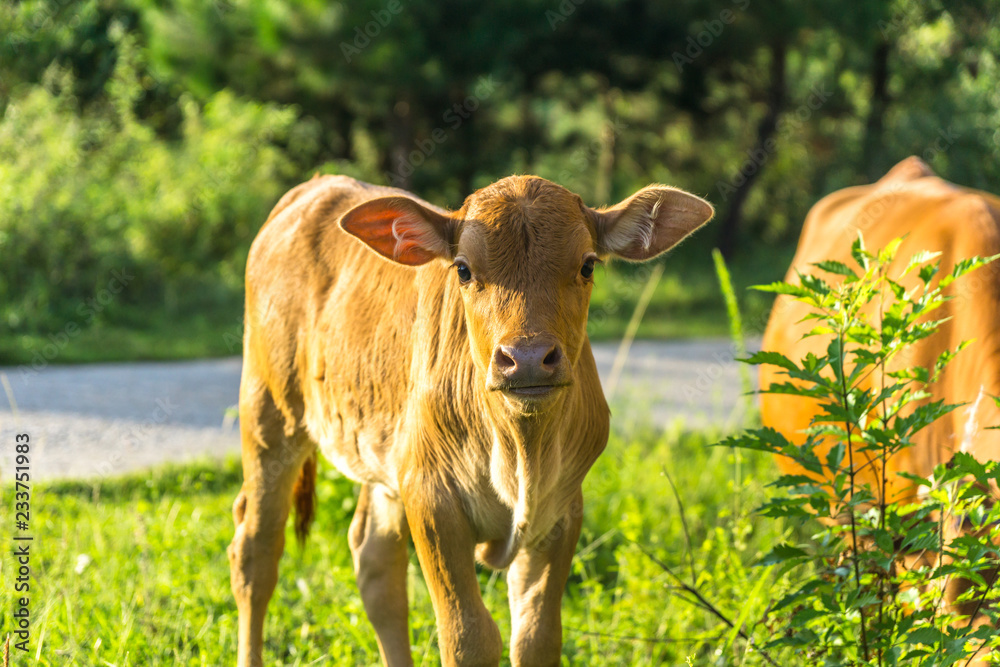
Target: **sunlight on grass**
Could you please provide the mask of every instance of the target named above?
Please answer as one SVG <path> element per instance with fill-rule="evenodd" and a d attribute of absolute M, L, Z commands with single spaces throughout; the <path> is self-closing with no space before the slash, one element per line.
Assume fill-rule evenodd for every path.
<path fill-rule="evenodd" d="M 231 504 L 242 478 L 237 461 L 174 467 L 99 483 L 67 482 L 38 485 L 33 496 L 32 652 L 25 665 L 223 665 L 235 661 L 236 614 L 230 591 L 226 547 L 232 535 Z M 762 484 L 774 477 L 769 458 L 746 455 L 742 488 L 734 488 L 732 451 L 712 445 L 722 434 L 686 431 L 678 424 L 664 432 L 637 425 L 615 434 L 585 483 L 586 518 L 564 604 L 564 663 L 599 665 L 683 664 L 688 655 L 699 664 L 736 664 L 745 647 L 737 643 L 727 655 L 716 655 L 727 631 L 717 620 L 671 594 L 671 579 L 636 546 L 640 544 L 687 578 L 691 576 L 733 619 L 750 604 L 750 622 L 758 622 L 768 600 L 744 598 L 761 573 L 752 564 L 780 537 L 780 524 L 756 521 L 749 512 L 763 497 Z M 358 488 L 328 465 L 322 465 L 318 485 L 318 517 L 307 548 L 300 551 L 291 535 L 267 621 L 265 650 L 276 665 L 366 665 L 378 663 L 377 645 L 355 586 L 346 535 Z M 432 608 L 415 557 L 411 555 L 410 584 L 412 641 L 416 664 L 439 664 Z M 481 571 L 484 598 L 506 637 L 510 631 L 505 580 Z M 666 476 L 668 472 L 679 487 L 690 532 L 690 550 Z M 4 585 L 0 598 L 4 613 L 11 609 L 11 588 Z M 4 550 L 3 572 L 13 571 L 11 554 Z M 10 543 L 9 526 L 0 527 L 0 539 Z M 10 616 L 2 616 L 1 633 L 7 630 Z"/>

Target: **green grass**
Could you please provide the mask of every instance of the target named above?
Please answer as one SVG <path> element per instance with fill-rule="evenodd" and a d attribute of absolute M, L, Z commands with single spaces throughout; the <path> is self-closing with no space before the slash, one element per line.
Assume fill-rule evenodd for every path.
<path fill-rule="evenodd" d="M 242 305 L 235 302 L 224 307 L 173 317 L 154 311 L 142 317 L 142 323 L 104 324 L 83 329 L 71 336 L 62 331 L 43 333 L 12 334 L 6 331 L 0 332 L 0 364 L 8 365 L 49 363 L 60 364 L 149 360 L 173 360 L 240 355 L 242 347 Z M 132 319 L 140 319 L 134 313 Z"/>
<path fill-rule="evenodd" d="M 158 304 L 151 304 L 148 312 L 129 311 L 120 324 L 107 324 L 86 328 L 72 336 L 63 336 L 61 331 L 17 335 L 0 328 L 0 364 L 14 365 L 44 362 L 57 364 L 108 361 L 189 359 L 240 354 L 242 333 L 242 295 L 235 294 L 168 316 Z M 638 330 L 637 338 L 683 338 L 726 335 L 728 328 L 726 310 L 713 269 L 710 238 L 696 238 L 667 255 L 664 272 Z M 648 267 L 615 262 L 597 271 L 588 328 L 592 340 L 614 340 L 621 337 L 644 286 Z M 747 290 L 747 286 L 781 279 L 795 250 L 790 246 L 771 247 L 762 244 L 746 249 L 729 264 L 749 335 L 763 331 L 772 300 L 768 295 Z"/>
<path fill-rule="evenodd" d="M 728 449 L 709 446 L 719 434 L 670 429 L 664 432 L 637 428 L 616 435 L 586 480 L 586 522 L 564 601 L 564 664 L 611 665 L 682 665 L 689 656 L 695 664 L 760 664 L 740 641 L 728 644 L 725 629 L 717 620 L 671 594 L 673 581 L 633 543 L 641 544 L 688 578 L 693 563 L 699 587 L 733 618 L 747 609 L 748 628 L 759 621 L 769 599 L 767 590 L 751 598 L 747 595 L 764 573 L 752 565 L 785 532 L 781 524 L 751 516 L 750 511 L 763 497 L 763 484 L 775 476 L 769 458 L 744 454 L 742 486 L 734 489 L 734 458 Z M 235 663 L 236 615 L 230 592 L 226 548 L 232 533 L 230 507 L 242 479 L 237 461 L 168 468 L 99 483 L 66 482 L 37 485 L 32 496 L 32 634 L 30 655 L 14 654 L 14 665 L 222 665 Z M 317 524 L 304 552 L 295 545 L 290 533 L 266 627 L 268 665 L 367 665 L 378 663 L 377 647 L 354 583 L 346 534 L 358 489 L 324 463 L 319 476 Z M 412 642 L 417 665 L 439 664 L 432 608 L 415 557 L 411 557 L 410 584 Z M 506 638 L 510 634 L 504 579 L 485 570 L 480 574 L 485 599 Z M 0 595 L 0 635 L 9 631 L 12 611 L 11 549 L 2 549 L 3 586 Z M 690 549 L 664 472 L 673 477 L 684 501 L 691 541 Z M 12 545 L 10 520 L 0 524 L 0 543 Z M 10 485 L 3 487 L 4 518 L 14 499 Z"/>

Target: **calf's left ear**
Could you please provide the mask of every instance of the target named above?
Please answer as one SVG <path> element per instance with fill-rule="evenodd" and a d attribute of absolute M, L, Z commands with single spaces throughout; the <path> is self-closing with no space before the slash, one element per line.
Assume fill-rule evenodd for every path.
<path fill-rule="evenodd" d="M 651 259 L 671 248 L 692 232 L 711 219 L 714 213 L 713 207 L 705 200 L 681 190 L 665 186 L 648 186 L 617 205 L 608 208 L 593 211 L 597 231 L 599 251 L 634 261 L 643 261 Z"/>
<path fill-rule="evenodd" d="M 452 259 L 452 244 L 457 222 L 448 215 L 427 207 L 410 198 L 402 196 L 389 196 L 363 202 L 343 215 L 339 223 L 342 229 L 359 239 L 382 256 L 401 264 L 413 266 L 424 264 L 436 258 Z"/>

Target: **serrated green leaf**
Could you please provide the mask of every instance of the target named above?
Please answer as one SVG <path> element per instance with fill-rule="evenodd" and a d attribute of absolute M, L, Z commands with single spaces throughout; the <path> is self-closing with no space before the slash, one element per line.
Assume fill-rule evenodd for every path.
<path fill-rule="evenodd" d="M 758 291 L 789 295 L 797 297 L 812 297 L 812 292 L 803 287 L 782 281 L 768 284 L 754 285 L 749 288 Z"/>
<path fill-rule="evenodd" d="M 855 272 L 842 262 L 833 260 L 826 260 L 812 264 L 816 267 L 831 274 L 840 275 L 857 280 L 858 277 Z"/>
<path fill-rule="evenodd" d="M 901 274 L 901 276 L 905 276 L 912 270 L 917 267 L 937 258 L 941 256 L 941 252 L 921 251 L 912 256 L 907 266 Z"/>
<path fill-rule="evenodd" d="M 810 274 L 805 274 L 799 273 L 798 276 L 803 287 L 809 290 L 810 294 L 814 296 L 821 296 L 829 294 L 832 290 L 829 284 L 820 278 Z"/>
<path fill-rule="evenodd" d="M 907 636 L 909 642 L 917 644 L 924 644 L 930 646 L 936 646 L 941 642 L 943 635 L 939 629 L 931 626 L 921 626 L 911 631 Z"/>
<path fill-rule="evenodd" d="M 906 292 L 904 287 L 898 283 L 892 280 L 887 279 L 886 282 L 896 299 L 901 300 L 906 299 Z"/>
<path fill-rule="evenodd" d="M 790 559 L 803 558 L 808 557 L 808 553 L 802 549 L 793 545 L 786 543 L 780 543 L 771 549 L 769 553 L 763 557 L 759 564 L 764 566 L 782 563 Z"/>
<path fill-rule="evenodd" d="M 835 471 L 839 470 L 845 454 L 846 452 L 846 448 L 843 442 L 839 442 L 832 446 L 827 455 L 826 460 L 827 466 L 831 471 Z"/>
<path fill-rule="evenodd" d="M 939 284 L 942 289 L 946 287 L 959 278 L 974 270 L 979 268 L 995 260 L 998 256 L 994 256 L 987 258 L 976 256 L 960 260 L 956 262 L 951 272 L 942 278 Z"/>
<path fill-rule="evenodd" d="M 797 370 L 798 366 L 784 355 L 775 351 L 759 351 L 746 358 L 737 360 L 741 362 L 753 365 L 762 365 L 764 364 L 778 366 L 790 370 Z"/>
<path fill-rule="evenodd" d="M 928 284 L 939 271 L 939 261 L 934 263 L 925 265 L 919 271 L 918 275 L 920 279 L 925 285 Z"/>
<path fill-rule="evenodd" d="M 888 264 L 893 260 L 902 242 L 902 238 L 897 237 L 887 243 L 876 255 L 877 261 L 881 264 Z"/>
<path fill-rule="evenodd" d="M 851 254 L 854 259 L 863 270 L 867 272 L 870 266 L 870 261 L 873 257 L 869 254 L 865 248 L 863 238 L 861 232 L 859 231 L 858 235 L 851 247 Z"/>

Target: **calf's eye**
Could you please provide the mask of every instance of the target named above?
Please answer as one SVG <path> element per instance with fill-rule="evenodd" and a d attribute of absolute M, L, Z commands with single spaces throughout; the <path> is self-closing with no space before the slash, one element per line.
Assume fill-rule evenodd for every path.
<path fill-rule="evenodd" d="M 593 275 L 595 263 L 596 260 L 593 258 L 588 258 L 584 263 L 580 271 L 581 276 L 586 279 L 589 279 Z"/>
<path fill-rule="evenodd" d="M 460 283 L 465 284 L 471 280 L 472 276 L 471 271 L 467 265 L 463 262 L 457 261 L 454 265 L 456 268 Z"/>

